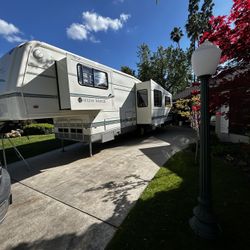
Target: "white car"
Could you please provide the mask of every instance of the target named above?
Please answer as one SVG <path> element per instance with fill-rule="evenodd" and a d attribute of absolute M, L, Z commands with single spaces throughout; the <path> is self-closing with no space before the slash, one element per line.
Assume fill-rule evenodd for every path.
<path fill-rule="evenodd" d="M 11 191 L 11 184 L 10 177 L 7 170 L 0 165 L 0 223 L 3 221 L 6 215 L 9 205 L 10 204 L 12 200 Z"/>

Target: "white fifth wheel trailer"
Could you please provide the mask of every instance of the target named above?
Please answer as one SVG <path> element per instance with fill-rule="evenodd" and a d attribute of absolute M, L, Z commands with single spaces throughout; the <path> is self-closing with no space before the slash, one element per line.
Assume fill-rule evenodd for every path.
<path fill-rule="evenodd" d="M 57 138 L 89 142 L 99 141 L 104 142 L 113 140 L 115 136 L 140 127 L 149 126 L 159 126 L 167 121 L 172 102 L 172 95 L 152 80 L 142 82 L 134 77 L 106 66 L 42 42 L 36 41 L 30 41 L 15 48 L 0 59 L 0 121 L 54 118 L 55 132 Z"/>

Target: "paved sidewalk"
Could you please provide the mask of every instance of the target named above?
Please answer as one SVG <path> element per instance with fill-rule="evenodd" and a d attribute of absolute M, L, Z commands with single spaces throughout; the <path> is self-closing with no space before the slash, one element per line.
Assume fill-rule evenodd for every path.
<path fill-rule="evenodd" d="M 59 149 L 27 160 L 33 170 L 27 171 L 22 161 L 9 166 L 11 177 L 15 181 L 12 186 L 13 202 L 4 221 L 0 226 L 0 249 L 44 249 L 48 250 L 63 249 L 104 249 L 114 234 L 149 182 L 153 178 L 160 166 L 166 162 L 169 157 L 186 146 L 193 140 L 194 134 L 191 129 L 170 127 L 170 128 L 153 133 L 143 138 L 136 138 L 132 136 L 127 136 L 105 144 L 94 144 L 94 157 L 88 158 L 88 147 L 78 143 L 67 147 L 67 151 L 62 153 Z"/>

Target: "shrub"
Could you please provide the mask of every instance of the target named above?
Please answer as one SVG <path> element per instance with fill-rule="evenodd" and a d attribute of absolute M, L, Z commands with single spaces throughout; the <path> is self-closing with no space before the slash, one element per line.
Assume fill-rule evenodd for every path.
<path fill-rule="evenodd" d="M 49 134 L 54 133 L 54 125 L 46 123 L 34 123 L 32 124 L 26 125 L 24 128 L 24 135 L 38 135 Z"/>
<path fill-rule="evenodd" d="M 216 144 L 212 147 L 212 151 L 211 149 L 213 155 L 216 156 L 221 156 L 219 157 L 224 156 L 228 154 L 227 150 L 228 151 L 223 144 Z"/>
<path fill-rule="evenodd" d="M 211 144 L 215 146 L 216 145 L 220 144 L 221 143 L 219 137 L 217 135 L 217 133 L 216 135 L 213 131 L 211 134 L 211 139 L 210 137 L 211 143 Z"/>

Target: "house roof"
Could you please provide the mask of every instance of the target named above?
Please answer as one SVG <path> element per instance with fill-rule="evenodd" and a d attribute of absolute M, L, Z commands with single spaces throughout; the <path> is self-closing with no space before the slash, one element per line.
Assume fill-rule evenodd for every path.
<path fill-rule="evenodd" d="M 197 90 L 199 90 L 199 86 L 191 86 L 193 87 L 188 87 L 182 91 L 176 94 L 173 98 L 174 101 L 179 99 L 183 99 L 186 98 L 191 97 L 192 93 L 192 91 Z"/>
<path fill-rule="evenodd" d="M 212 76 L 212 80 L 215 80 L 217 84 L 221 82 L 222 81 L 234 81 L 235 79 L 235 78 L 244 76 L 249 74 L 250 69 L 250 63 L 245 64 L 239 65 L 232 67 L 219 71 L 213 78 Z"/>
<path fill-rule="evenodd" d="M 244 86 L 244 88 L 249 89 L 250 87 L 250 79 L 249 81 L 250 73 L 250 63 L 239 65 L 232 67 L 219 71 L 215 76 L 214 75 L 210 81 L 211 87 L 217 87 L 221 84 L 222 84 L 221 88 L 223 91 L 223 83 L 232 82 L 238 83 L 232 87 L 239 87 L 237 88 Z M 182 91 L 173 96 L 173 100 L 175 101 L 179 99 L 182 99 L 191 97 L 193 89 L 194 90 L 199 90 L 199 86 L 191 86 L 193 87 L 188 87 Z M 226 84 L 224 88 L 230 88 Z"/>

